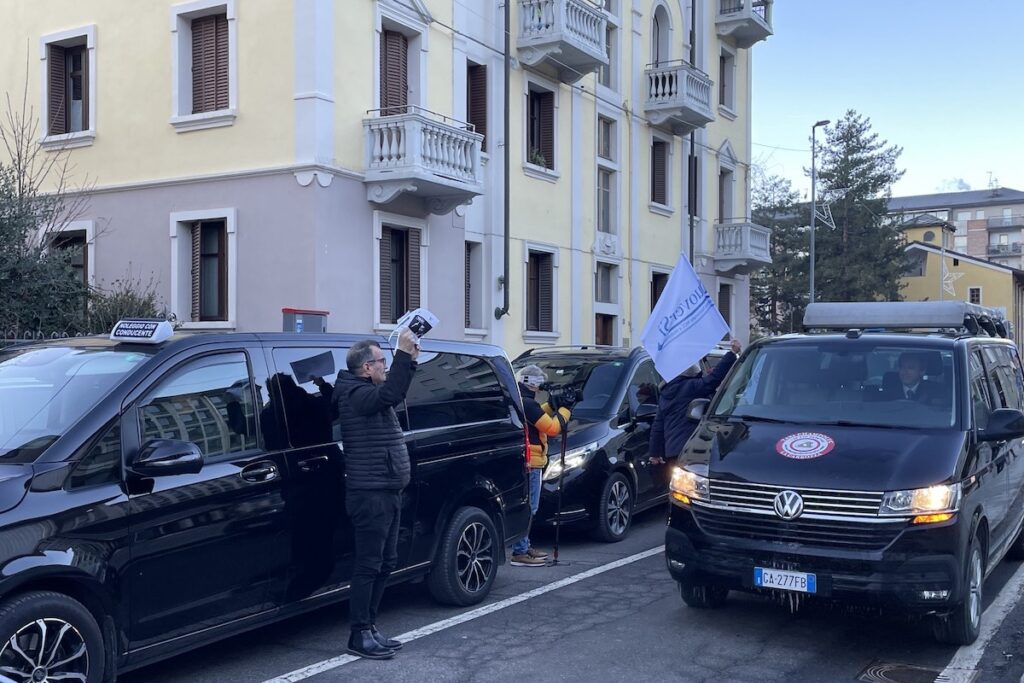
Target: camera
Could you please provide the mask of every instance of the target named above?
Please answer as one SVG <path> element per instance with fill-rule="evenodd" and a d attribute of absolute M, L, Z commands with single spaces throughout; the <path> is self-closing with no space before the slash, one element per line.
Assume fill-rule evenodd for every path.
<path fill-rule="evenodd" d="M 546 383 L 539 388 L 548 393 L 548 402 L 552 408 L 556 410 L 561 407 L 570 408 L 581 399 L 581 392 L 575 387 L 571 385 Z"/>

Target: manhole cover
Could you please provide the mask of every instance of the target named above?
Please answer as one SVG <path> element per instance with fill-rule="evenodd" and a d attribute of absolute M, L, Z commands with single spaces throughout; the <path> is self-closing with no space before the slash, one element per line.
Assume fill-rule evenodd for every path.
<path fill-rule="evenodd" d="M 958 671 L 952 681 L 947 677 L 939 677 L 943 669 L 895 663 L 875 662 L 864 669 L 855 680 L 867 683 L 948 683 L 973 683 L 976 677 L 976 671 Z"/>

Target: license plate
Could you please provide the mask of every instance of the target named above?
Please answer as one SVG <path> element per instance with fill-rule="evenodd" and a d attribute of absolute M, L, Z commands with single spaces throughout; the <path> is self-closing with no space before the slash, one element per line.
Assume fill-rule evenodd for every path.
<path fill-rule="evenodd" d="M 754 585 L 759 587 L 810 593 L 816 593 L 816 574 L 754 567 Z"/>

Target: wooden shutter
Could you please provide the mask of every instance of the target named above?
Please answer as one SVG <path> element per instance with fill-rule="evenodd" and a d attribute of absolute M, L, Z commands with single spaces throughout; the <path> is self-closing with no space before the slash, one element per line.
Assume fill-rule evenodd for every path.
<path fill-rule="evenodd" d="M 408 102 L 408 42 L 406 37 L 400 33 L 392 31 L 384 31 L 381 36 L 380 43 L 380 92 L 382 115 L 391 115 L 404 113 Z"/>
<path fill-rule="evenodd" d="M 554 113 L 553 109 L 554 97 L 553 93 L 546 92 L 539 95 L 540 120 L 539 123 L 540 132 L 539 149 L 545 160 L 545 167 L 549 169 L 554 169 Z"/>
<path fill-rule="evenodd" d="M 721 315 L 730 328 L 732 327 L 731 313 L 732 289 L 731 285 L 722 284 L 719 289 L 718 298 L 718 308 Z M 730 335 L 728 329 L 723 339 L 728 339 Z"/>
<path fill-rule="evenodd" d="M 379 283 L 380 301 L 380 308 L 379 313 L 381 323 L 389 323 L 395 320 L 392 310 L 393 288 L 391 273 L 391 247 L 392 241 L 391 228 L 383 227 L 379 247 L 379 265 L 380 279 Z"/>
<path fill-rule="evenodd" d="M 659 140 L 655 140 L 652 145 L 651 152 L 651 201 L 663 205 L 667 203 L 666 189 L 667 161 L 666 155 L 667 145 L 664 141 Z"/>
<path fill-rule="evenodd" d="M 81 78 L 82 100 L 82 130 L 86 131 L 90 129 L 89 114 L 89 86 L 91 75 L 89 71 L 89 53 L 86 45 L 79 48 L 81 52 L 81 70 L 82 74 Z"/>
<path fill-rule="evenodd" d="M 201 223 L 197 222 L 192 225 L 191 234 L 192 241 L 191 248 L 192 258 L 190 271 L 191 275 L 191 321 L 200 321 L 201 315 Z"/>
<path fill-rule="evenodd" d="M 67 133 L 67 120 L 66 83 L 67 79 L 66 68 L 66 57 L 65 48 L 55 45 L 47 45 L 48 89 L 48 135 L 58 135 Z"/>
<path fill-rule="evenodd" d="M 230 107 L 228 81 L 229 74 L 228 25 L 226 15 L 221 14 L 194 19 L 191 23 L 192 37 L 192 63 L 193 113 L 210 112 Z"/>
<path fill-rule="evenodd" d="M 697 156 L 691 154 L 688 158 L 688 203 L 690 215 L 696 215 L 698 202 L 698 173 L 699 169 Z"/>
<path fill-rule="evenodd" d="M 471 257 L 472 248 L 469 242 L 465 243 L 464 288 L 465 301 L 464 306 L 464 325 L 467 329 L 471 327 Z"/>
<path fill-rule="evenodd" d="M 407 299 L 409 311 L 420 307 L 421 298 L 420 279 L 420 250 L 421 238 L 420 231 L 416 229 L 410 229 L 406 232 L 407 266 L 408 295 Z M 406 311 L 399 311 L 396 315 L 402 315 Z"/>
<path fill-rule="evenodd" d="M 539 265 L 538 280 L 538 290 L 539 304 L 538 313 L 539 331 L 553 331 L 553 271 L 551 254 L 538 254 Z"/>
<path fill-rule="evenodd" d="M 485 136 L 482 145 L 482 150 L 487 151 L 487 77 L 486 66 L 472 64 L 468 66 L 467 81 L 467 120 L 473 125 L 476 132 Z"/>
<path fill-rule="evenodd" d="M 532 253 L 528 256 L 527 269 L 527 330 L 540 330 L 539 301 L 539 277 L 540 268 L 539 261 L 540 255 Z"/>

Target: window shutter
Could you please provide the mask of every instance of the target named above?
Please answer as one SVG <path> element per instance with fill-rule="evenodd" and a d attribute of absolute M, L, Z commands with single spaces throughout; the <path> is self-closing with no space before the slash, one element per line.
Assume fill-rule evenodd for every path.
<path fill-rule="evenodd" d="M 661 204 L 667 204 L 666 187 L 666 150 L 667 146 L 665 142 L 660 140 L 655 140 L 652 145 L 651 156 L 651 201 Z"/>
<path fill-rule="evenodd" d="M 379 264 L 380 280 L 379 284 L 380 300 L 380 323 L 391 323 L 395 318 L 391 310 L 393 297 L 391 271 L 391 228 L 383 227 L 379 247 Z"/>
<path fill-rule="evenodd" d="M 200 321 L 201 315 L 201 223 L 197 222 L 193 224 L 191 231 L 192 244 L 191 279 L 191 321 Z"/>
<path fill-rule="evenodd" d="M 688 158 L 688 203 L 690 215 L 697 215 L 698 195 L 698 158 L 691 154 Z"/>
<path fill-rule="evenodd" d="M 408 58 L 408 42 L 406 37 L 398 32 L 390 31 L 384 31 L 381 36 L 380 45 L 380 92 L 382 115 L 391 115 L 404 113 L 408 102 L 408 76 L 407 72 Z"/>
<path fill-rule="evenodd" d="M 722 317 L 730 328 L 732 327 L 731 311 L 732 291 L 732 285 L 720 285 L 718 296 L 718 308 Z M 730 334 L 728 330 L 722 339 L 729 339 Z"/>
<path fill-rule="evenodd" d="M 545 160 L 545 167 L 549 169 L 554 169 L 554 114 L 553 107 L 554 97 L 553 93 L 545 92 L 540 97 L 540 151 L 543 155 Z"/>
<path fill-rule="evenodd" d="M 65 54 L 65 48 L 54 45 L 47 45 L 48 51 L 47 59 L 48 73 L 48 135 L 58 135 L 67 133 L 66 73 Z"/>
<path fill-rule="evenodd" d="M 539 307 L 540 309 L 539 289 L 540 267 L 539 263 L 540 255 L 532 253 L 530 253 L 528 258 L 527 267 L 527 303 L 526 307 L 527 319 L 527 330 L 539 330 L 540 326 Z"/>
<path fill-rule="evenodd" d="M 465 244 L 464 287 L 464 327 L 471 328 L 471 246 L 468 242 Z"/>
<path fill-rule="evenodd" d="M 474 127 L 476 132 L 485 136 L 482 146 L 482 151 L 487 151 L 487 76 L 486 67 L 481 65 L 470 65 L 468 69 L 467 88 L 467 119 Z"/>
<path fill-rule="evenodd" d="M 81 52 L 82 74 L 81 78 L 82 98 L 82 130 L 86 131 L 90 129 L 89 113 L 89 84 L 91 76 L 89 69 L 89 52 L 87 46 L 80 47 Z"/>
<path fill-rule="evenodd" d="M 215 110 L 229 109 L 229 58 L 228 25 L 226 15 L 216 15 L 215 20 Z"/>
<path fill-rule="evenodd" d="M 410 228 L 407 232 L 407 259 L 408 269 L 407 273 L 408 285 L 408 305 L 410 311 L 420 307 L 421 296 L 420 283 L 420 253 L 421 235 L 419 230 Z M 398 311 L 395 315 L 402 315 L 406 311 Z"/>
<path fill-rule="evenodd" d="M 539 279 L 538 283 L 539 297 L 539 330 L 544 331 L 553 331 L 553 278 L 552 255 L 548 254 L 539 255 Z"/>

